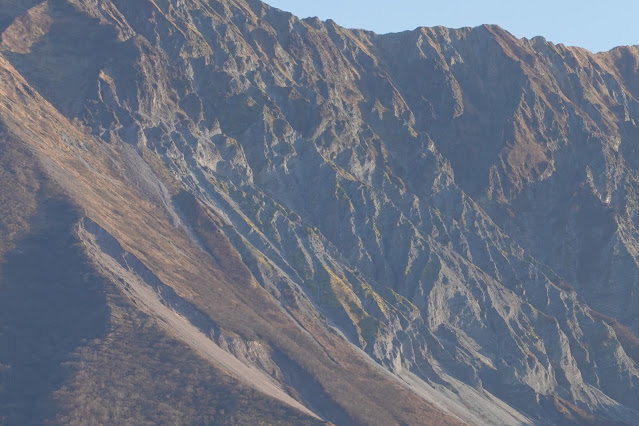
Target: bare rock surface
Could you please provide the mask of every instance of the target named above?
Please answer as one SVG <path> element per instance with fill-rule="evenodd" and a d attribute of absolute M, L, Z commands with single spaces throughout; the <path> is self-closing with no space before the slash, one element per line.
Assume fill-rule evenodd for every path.
<path fill-rule="evenodd" d="M 21 192 L 37 185 L 37 171 L 56 183 L 84 216 L 76 230 L 97 271 L 113 282 L 168 333 L 235 378 L 303 414 L 340 424 L 639 424 L 639 138 L 639 47 L 621 47 L 599 54 L 536 39 L 518 39 L 495 25 L 460 29 L 426 28 L 386 35 L 342 28 L 331 21 L 303 20 L 255 0 L 50 0 L 28 6 L 8 2 L 0 10 L 0 95 L 0 138 L 27 146 L 37 166 L 19 179 Z M 24 221 L 10 209 L 0 219 L 8 242 L 24 230 L 36 202 L 23 195 Z M 0 356 L 0 386 L 13 371 Z M 13 157 L 0 155 L 2 170 L 10 171 Z M 23 193 L 0 192 L 9 202 Z"/>

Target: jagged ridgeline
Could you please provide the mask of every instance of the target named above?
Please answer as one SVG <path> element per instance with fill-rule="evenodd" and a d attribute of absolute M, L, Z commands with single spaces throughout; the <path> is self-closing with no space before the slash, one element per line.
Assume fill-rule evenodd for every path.
<path fill-rule="evenodd" d="M 295 16 L 252 0 L 1 0 L 0 9 L 0 424 L 90 424 L 321 424 L 639 424 L 639 47 L 622 47 L 598 54 L 536 39 L 518 39 L 495 25 L 453 30 L 439 27 L 382 35 Z"/>

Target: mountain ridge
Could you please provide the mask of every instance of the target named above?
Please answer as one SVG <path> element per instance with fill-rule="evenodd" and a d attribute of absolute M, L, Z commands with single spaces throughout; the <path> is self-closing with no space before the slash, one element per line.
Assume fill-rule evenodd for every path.
<path fill-rule="evenodd" d="M 121 291 L 141 282 L 152 288 L 155 278 L 216 325 L 201 334 L 267 376 L 298 402 L 328 421 L 373 424 L 440 422 L 509 424 L 611 422 L 637 424 L 637 299 L 636 148 L 639 79 L 637 47 L 596 54 L 534 40 L 519 40 L 494 25 L 460 30 L 428 28 L 388 35 L 346 30 L 329 21 L 301 20 L 256 1 L 164 1 L 52 0 L 0 9 L 0 22 L 12 22 L 2 29 L 3 128 L 35 153 L 43 169 L 84 213 L 144 266 Z M 305 384 L 294 379 L 303 369 L 324 390 L 323 403 L 300 396 Z M 91 259 L 98 270 L 113 271 L 108 248 L 95 246 Z M 135 303 L 162 325 L 160 311 L 140 303 Z M 193 322 L 190 314 L 170 305 L 175 314 Z M 169 327 L 167 331 L 183 341 L 187 335 Z M 236 348 L 259 348 L 252 356 Z"/>
<path fill-rule="evenodd" d="M 475 25 L 463 25 L 459 26 L 439 25 L 418 25 L 413 28 L 406 28 L 384 32 L 369 29 L 365 26 L 360 27 L 356 26 L 353 27 L 341 24 L 330 17 L 323 19 L 318 16 L 311 15 L 304 17 L 295 13 L 271 4 L 272 3 L 267 1 L 263 2 L 270 7 L 283 13 L 291 14 L 304 21 L 309 20 L 318 20 L 326 24 L 333 24 L 349 31 L 356 32 L 360 31 L 383 36 L 411 32 L 429 28 L 450 30 L 454 31 L 475 29 L 481 27 L 496 27 L 501 29 L 512 35 L 516 39 L 533 42 L 535 40 L 561 47 L 571 49 L 581 49 L 595 55 L 606 53 L 622 48 L 631 48 L 637 46 L 636 44 L 620 44 L 614 45 L 606 50 L 595 51 L 582 45 L 558 42 L 549 39 L 546 35 L 540 34 L 520 37 L 513 34 L 507 26 L 501 24 L 485 22 Z"/>

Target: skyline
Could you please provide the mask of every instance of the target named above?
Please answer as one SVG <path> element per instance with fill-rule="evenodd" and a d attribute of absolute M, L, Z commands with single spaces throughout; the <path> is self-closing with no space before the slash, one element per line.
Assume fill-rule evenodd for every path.
<path fill-rule="evenodd" d="M 325 0 L 321 2 L 301 2 L 297 0 L 266 0 L 267 4 L 292 13 L 301 18 L 316 16 L 323 20 L 332 19 L 345 28 L 360 28 L 380 33 L 397 32 L 414 29 L 421 26 L 431 27 L 440 25 L 451 28 L 473 27 L 485 24 L 497 24 L 519 38 L 541 36 L 556 44 L 562 43 L 568 46 L 579 46 L 595 52 L 606 51 L 617 46 L 639 44 L 639 33 L 635 29 L 634 18 L 639 12 L 639 3 L 627 0 L 609 0 L 603 9 L 600 2 L 592 0 L 583 1 L 569 0 L 560 1 L 540 0 L 535 3 L 525 1 L 489 0 L 475 3 L 467 0 L 432 1 L 398 0 L 391 2 L 379 0 Z"/>

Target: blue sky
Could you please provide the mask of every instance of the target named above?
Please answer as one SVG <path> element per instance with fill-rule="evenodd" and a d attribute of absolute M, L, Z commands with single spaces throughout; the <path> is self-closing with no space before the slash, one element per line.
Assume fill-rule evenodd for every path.
<path fill-rule="evenodd" d="M 330 18 L 343 26 L 351 28 L 364 28 L 380 33 L 403 31 L 421 26 L 441 25 L 454 28 L 484 24 L 497 24 L 519 37 L 531 38 L 540 35 L 555 43 L 584 47 L 595 52 L 606 50 L 619 45 L 639 44 L 639 0 L 458 0 L 265 0 L 272 6 L 291 12 L 300 17 L 317 16 L 324 20 Z"/>

